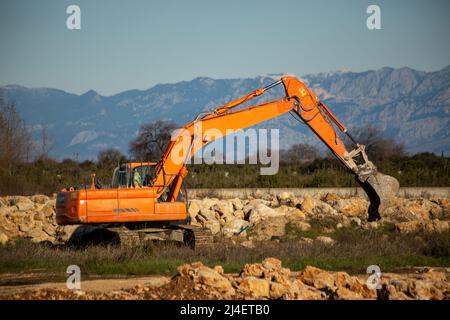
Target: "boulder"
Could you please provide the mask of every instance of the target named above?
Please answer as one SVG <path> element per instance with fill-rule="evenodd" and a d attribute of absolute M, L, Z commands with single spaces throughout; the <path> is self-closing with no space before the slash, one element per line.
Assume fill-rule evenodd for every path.
<path fill-rule="evenodd" d="M 321 200 L 330 204 L 331 204 L 336 201 L 340 199 L 340 197 L 335 193 L 326 193 L 325 196 L 322 197 Z"/>
<path fill-rule="evenodd" d="M 303 200 L 300 206 L 301 210 L 305 212 L 307 214 L 319 214 L 336 215 L 337 211 L 332 207 L 328 204 L 317 199 L 307 196 L 303 199 Z"/>
<path fill-rule="evenodd" d="M 51 217 L 55 216 L 56 213 L 55 208 L 55 203 L 52 201 L 51 201 L 47 203 L 42 207 L 41 212 L 42 213 L 47 217 Z"/>
<path fill-rule="evenodd" d="M 30 201 L 31 202 L 19 202 L 15 205 L 17 209 L 17 210 L 22 212 L 32 210 L 34 208 L 34 204 Z"/>
<path fill-rule="evenodd" d="M 288 220 L 283 216 L 279 216 L 270 219 L 262 220 L 255 224 L 248 233 L 249 233 L 249 239 L 252 240 L 260 241 L 278 239 L 285 235 L 285 227 Z"/>
<path fill-rule="evenodd" d="M 351 290 L 344 287 L 339 287 L 335 290 L 334 294 L 334 298 L 336 299 L 345 300 L 360 300 L 365 298 L 360 294 L 356 292 Z"/>
<path fill-rule="evenodd" d="M 313 213 L 313 209 L 317 206 L 317 201 L 313 198 L 309 196 L 306 196 L 301 203 L 301 209 L 305 212 L 309 214 Z"/>
<path fill-rule="evenodd" d="M 339 212 L 347 216 L 361 216 L 366 214 L 369 206 L 368 201 L 362 198 L 357 197 L 359 198 L 353 197 L 355 198 L 343 199 L 339 199 L 337 200 L 332 203 L 332 207 Z"/>
<path fill-rule="evenodd" d="M 426 232 L 444 232 L 450 229 L 450 225 L 448 221 L 443 221 L 436 219 L 426 221 L 420 221 L 416 220 L 404 222 L 396 223 L 395 226 L 396 231 L 403 233 Z"/>
<path fill-rule="evenodd" d="M 301 280 L 297 279 L 295 280 L 294 280 L 286 293 L 286 298 L 288 299 L 305 300 L 321 300 L 326 298 L 326 294 L 323 292 L 313 287 L 305 285 Z"/>
<path fill-rule="evenodd" d="M 33 216 L 33 220 L 36 221 L 44 221 L 46 218 L 44 214 L 45 213 L 43 213 L 40 211 L 36 212 Z"/>
<path fill-rule="evenodd" d="M 253 264 L 245 264 L 242 271 L 241 270 L 240 277 L 242 277 L 242 278 L 251 276 L 252 277 L 259 278 L 263 278 L 264 273 L 265 269 L 261 263 L 255 263 Z"/>
<path fill-rule="evenodd" d="M 254 200 L 250 200 L 242 209 L 243 211 L 246 216 L 248 215 L 250 211 L 259 205 L 263 205 L 268 206 L 270 205 L 270 201 L 268 201 L 261 199 L 252 199 Z"/>
<path fill-rule="evenodd" d="M 273 209 L 281 215 L 285 215 L 289 220 L 302 220 L 306 218 L 306 217 L 305 213 L 301 210 L 295 207 L 291 207 L 284 205 L 283 205 Z"/>
<path fill-rule="evenodd" d="M 282 284 L 275 282 L 270 282 L 270 287 L 269 294 L 271 299 L 279 299 L 283 297 L 288 291 L 289 287 L 286 286 Z"/>
<path fill-rule="evenodd" d="M 204 209 L 212 209 L 210 208 L 220 200 L 216 198 L 205 198 L 201 200 L 201 205 L 200 207 Z"/>
<path fill-rule="evenodd" d="M 221 200 L 217 202 L 211 207 L 211 210 L 213 210 L 219 213 L 220 216 L 227 215 L 233 215 L 233 211 L 234 211 L 232 203 L 227 201 L 228 200 Z"/>
<path fill-rule="evenodd" d="M 50 241 L 52 240 L 50 236 L 41 229 L 35 228 L 31 229 L 29 229 L 26 233 L 25 231 L 25 236 L 26 238 L 30 238 L 32 242 L 37 242 Z"/>
<path fill-rule="evenodd" d="M 36 203 L 40 204 L 44 204 L 48 202 L 50 201 L 48 200 L 50 200 L 48 196 L 42 195 L 35 195 L 31 197 L 30 200 Z"/>
<path fill-rule="evenodd" d="M 270 285 L 268 281 L 264 279 L 255 278 L 255 277 L 250 276 L 243 279 L 239 284 L 238 291 L 247 297 L 256 298 L 268 298 L 270 295 Z"/>
<path fill-rule="evenodd" d="M 194 262 L 194 263 L 182 265 L 177 268 L 177 275 L 171 281 L 178 281 L 181 277 L 182 281 L 188 283 L 197 290 L 201 290 L 207 293 L 211 297 L 229 299 L 236 293 L 230 281 L 223 275 L 223 271 L 218 268 L 212 269 L 204 265 L 200 262 Z"/>
<path fill-rule="evenodd" d="M 200 206 L 201 202 L 199 200 L 195 200 L 195 199 L 190 201 L 188 209 L 188 212 L 192 220 L 195 220 L 196 217 L 199 212 L 201 207 Z"/>
<path fill-rule="evenodd" d="M 249 222 L 246 221 L 241 219 L 236 218 L 227 222 L 226 222 L 222 229 L 223 236 L 230 237 L 242 231 L 249 226 Z"/>
<path fill-rule="evenodd" d="M 238 209 L 240 210 L 235 210 L 233 214 L 236 218 L 244 220 L 245 219 L 245 215 L 243 211 L 244 210 Z"/>
<path fill-rule="evenodd" d="M 266 258 L 262 261 L 262 265 L 265 269 L 270 270 L 274 270 L 278 271 L 282 269 L 282 264 L 281 260 L 277 259 L 278 258 L 268 257 L 270 258 Z"/>
<path fill-rule="evenodd" d="M 213 220 L 216 221 L 216 219 L 215 212 L 209 209 L 203 208 L 201 208 L 197 216 L 196 217 L 197 221 L 204 222 Z"/>
<path fill-rule="evenodd" d="M 278 204 L 284 205 L 292 203 L 291 202 L 291 200 L 295 198 L 292 192 L 288 192 L 284 191 L 286 192 L 280 192 L 282 193 L 278 194 L 276 199 Z"/>
<path fill-rule="evenodd" d="M 321 289 L 328 288 L 332 289 L 335 287 L 334 283 L 334 279 L 332 275 L 328 272 L 312 266 L 308 266 L 299 274 L 299 279 L 305 284 L 312 286 L 317 289 Z"/>
<path fill-rule="evenodd" d="M 251 223 L 255 223 L 259 221 L 268 219 L 270 218 L 284 216 L 284 214 L 277 211 L 271 208 L 266 205 L 261 203 L 261 204 L 256 205 L 250 212 L 248 217 L 248 221 Z"/>
<path fill-rule="evenodd" d="M 244 206 L 244 205 L 240 199 L 238 198 L 234 198 L 228 201 L 232 204 L 232 205 L 235 211 L 236 210 L 242 210 Z"/>
<path fill-rule="evenodd" d="M 203 225 L 204 227 L 210 230 L 213 235 L 214 235 L 220 232 L 221 226 L 219 222 L 220 221 L 214 220 L 208 220 L 203 223 Z"/>

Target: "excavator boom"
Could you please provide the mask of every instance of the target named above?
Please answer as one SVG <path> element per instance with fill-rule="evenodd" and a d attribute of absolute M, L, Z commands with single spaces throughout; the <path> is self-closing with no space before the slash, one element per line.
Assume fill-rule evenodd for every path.
<path fill-rule="evenodd" d="M 298 79 L 293 77 L 282 77 L 281 79 L 263 88 L 258 89 L 241 98 L 231 102 L 212 111 L 200 114 L 196 119 L 180 129 L 170 142 L 157 167 L 157 175 L 153 185 L 158 187 L 157 193 L 161 194 L 169 187 L 169 201 L 174 201 L 177 197 L 183 179 L 187 173 L 185 165 L 186 160 L 207 144 L 214 140 L 233 132 L 273 118 L 289 112 L 294 112 L 321 140 L 344 165 L 354 174 L 357 181 L 367 194 L 370 200 L 369 217 L 371 221 L 380 219 L 380 214 L 386 209 L 400 186 L 395 178 L 379 173 L 375 165 L 369 160 L 365 151 L 365 146 L 357 143 L 349 134 L 346 128 L 324 103 L 302 82 Z M 277 85 L 283 85 L 286 96 L 280 99 L 260 104 L 237 108 L 241 105 L 261 95 Z M 353 142 L 354 148 L 349 151 L 339 136 L 332 123 Z M 200 134 L 195 132 L 195 128 L 201 126 L 202 130 Z M 214 136 L 204 133 L 214 130 Z"/>

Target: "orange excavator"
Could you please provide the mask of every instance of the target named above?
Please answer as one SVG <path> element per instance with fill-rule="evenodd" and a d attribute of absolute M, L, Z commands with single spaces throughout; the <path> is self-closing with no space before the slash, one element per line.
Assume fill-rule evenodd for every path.
<path fill-rule="evenodd" d="M 158 239 L 180 241 L 195 247 L 209 243 L 213 237 L 207 229 L 190 224 L 186 201 L 181 199 L 183 179 L 187 176 L 186 163 L 204 146 L 214 140 L 231 133 L 290 112 L 299 117 L 321 140 L 354 176 L 369 198 L 368 221 L 374 221 L 379 219 L 399 189 L 399 183 L 395 178 L 378 172 L 376 166 L 368 159 L 364 145 L 358 144 L 351 136 L 345 127 L 318 96 L 309 89 L 305 84 L 295 77 L 285 76 L 279 80 L 209 112 L 203 112 L 173 135 L 159 162 L 129 163 L 120 165 L 114 172 L 111 186 L 107 188 L 97 188 L 93 178 L 91 188 L 65 189 L 58 193 L 56 205 L 57 212 L 56 219 L 59 225 L 81 224 L 100 225 L 116 233 L 122 243 L 136 244 L 145 239 Z M 276 100 L 248 106 L 241 105 L 261 95 L 277 85 L 284 86 L 285 96 Z M 353 144 L 352 149 L 348 149 L 338 134 L 337 129 L 348 137 Z M 215 134 L 207 134 L 213 130 Z"/>

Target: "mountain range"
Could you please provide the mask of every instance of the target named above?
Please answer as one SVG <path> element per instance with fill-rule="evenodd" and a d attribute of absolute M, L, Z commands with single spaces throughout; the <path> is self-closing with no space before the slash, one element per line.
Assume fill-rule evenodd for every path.
<path fill-rule="evenodd" d="M 241 79 L 215 79 L 203 77 L 171 84 L 159 84 L 146 90 L 129 90 L 110 96 L 103 96 L 92 90 L 80 95 L 50 88 L 29 88 L 17 85 L 8 85 L 0 88 L 5 99 L 15 103 L 18 111 L 33 133 L 37 135 L 45 124 L 54 143 L 51 155 L 56 158 L 95 159 L 98 151 L 108 147 L 115 147 L 127 154 L 129 141 L 135 137 L 141 124 L 159 119 L 172 120 L 182 125 L 191 120 L 201 111 L 213 109 L 247 93 L 279 79 L 280 74 Z M 387 67 L 381 69 L 362 72 L 343 71 L 305 75 L 300 77 L 329 107 L 349 129 L 371 125 L 379 127 L 385 135 L 404 143 L 409 153 L 430 152 L 450 154 L 450 66 L 434 72 L 420 71 L 405 67 L 396 69 Z M 304 126 L 287 114 L 260 124 L 256 128 L 280 128 L 280 147 L 285 148 L 296 143 L 308 143 L 320 146 L 321 142 Z M 278 86 L 256 101 L 270 100 L 283 96 L 282 87 Z"/>

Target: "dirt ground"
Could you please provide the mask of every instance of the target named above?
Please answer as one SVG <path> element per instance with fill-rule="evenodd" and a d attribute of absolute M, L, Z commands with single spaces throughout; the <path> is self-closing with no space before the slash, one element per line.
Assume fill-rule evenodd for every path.
<path fill-rule="evenodd" d="M 103 278 L 95 278 L 81 279 L 81 290 L 91 292 L 97 292 L 104 293 L 129 289 L 139 286 L 150 287 L 158 287 L 170 282 L 170 277 L 166 276 L 152 275 L 153 276 L 137 277 L 125 277 Z M 63 289 L 67 289 L 64 278 L 58 281 L 45 281 L 49 278 L 54 278 L 54 275 L 48 274 L 14 274 L 10 273 L 0 275 L 0 295 L 19 293 L 28 290 Z"/>
<path fill-rule="evenodd" d="M 80 298 L 95 299 L 122 299 L 126 298 L 137 299 L 143 298 L 152 299 L 165 298 L 172 299 L 184 298 L 184 293 L 190 284 L 185 281 L 167 276 L 157 275 L 138 277 L 128 277 L 100 278 L 99 276 L 82 279 L 81 286 L 81 291 L 72 291 L 67 289 L 64 279 L 48 281 L 48 279 L 55 279 L 55 274 L 35 273 L 18 274 L 11 273 L 0 275 L 0 299 L 39 299 L 38 295 L 43 295 L 43 299 L 56 297 L 59 299 L 76 299 Z M 424 267 L 415 267 L 413 268 L 406 268 L 396 273 L 384 273 L 381 278 L 385 281 L 394 280 L 400 276 L 412 280 L 419 279 L 421 274 L 430 268 Z M 447 279 L 450 279 L 450 268 L 433 268 L 434 271 L 444 273 Z M 363 283 L 367 281 L 369 275 L 363 274 L 353 276 Z M 299 272 L 291 272 L 289 276 L 291 281 L 297 278 L 302 274 Z M 201 294 L 190 297 L 193 299 L 208 299 L 212 298 Z M 239 274 L 229 274 L 230 277 L 237 277 Z M 164 292 L 164 297 L 161 297 L 161 292 Z M 138 290 L 145 288 L 145 292 Z M 152 294 L 158 292 L 160 294 Z"/>

